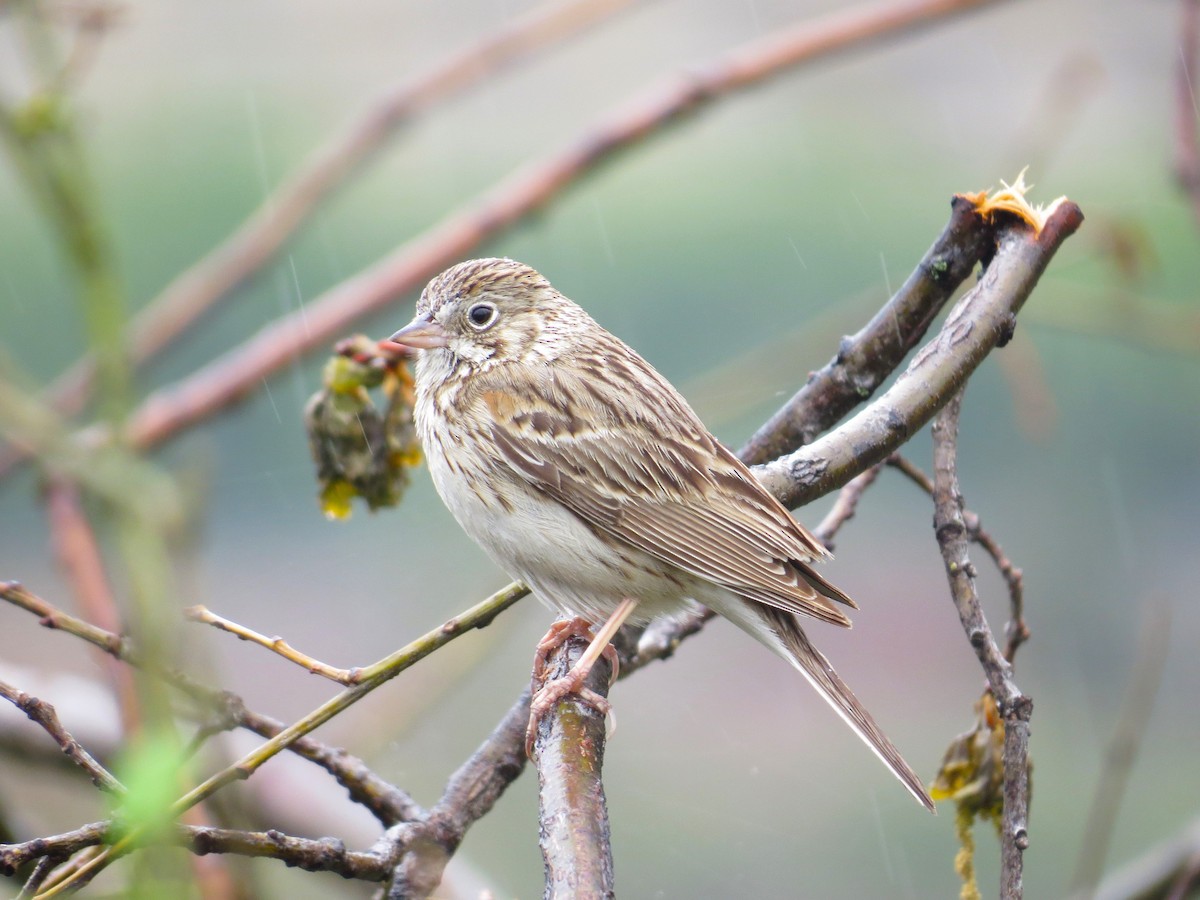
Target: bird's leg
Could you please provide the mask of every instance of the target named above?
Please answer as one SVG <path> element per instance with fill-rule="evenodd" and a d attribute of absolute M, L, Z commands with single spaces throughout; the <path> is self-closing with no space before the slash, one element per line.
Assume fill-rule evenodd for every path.
<path fill-rule="evenodd" d="M 590 643 L 575 665 L 561 677 L 545 682 L 533 697 L 526 737 L 526 754 L 531 756 L 540 720 L 558 701 L 573 693 L 590 704 L 603 715 L 607 715 L 611 707 L 607 699 L 583 686 L 594 664 L 602 655 L 609 659 L 612 669 L 612 681 L 616 678 L 618 663 L 616 651 L 609 643 L 637 605 L 637 599 L 627 598 L 620 603 L 601 628 L 592 636 L 588 623 L 580 618 L 556 622 L 538 644 L 535 656 L 534 676 L 537 681 L 543 679 L 549 654 L 572 636 L 585 636 L 590 638 Z"/>

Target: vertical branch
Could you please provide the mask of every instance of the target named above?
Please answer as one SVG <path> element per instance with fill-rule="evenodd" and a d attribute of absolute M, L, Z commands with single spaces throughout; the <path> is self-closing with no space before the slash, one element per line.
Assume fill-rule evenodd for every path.
<path fill-rule="evenodd" d="M 614 896 L 613 872 L 608 815 L 601 775 L 605 745 L 604 716 L 573 694 L 558 702 L 546 717 L 549 727 L 539 729 L 535 755 L 539 782 L 539 840 L 544 860 L 546 883 L 545 900 L 564 900 L 575 897 L 606 898 Z M 547 665 L 550 679 L 562 677 L 573 667 L 589 643 L 581 638 L 571 638 L 552 654 Z M 608 661 L 602 658 L 593 668 L 585 685 L 602 696 L 606 695 L 611 671 Z"/>
<path fill-rule="evenodd" d="M 938 414 L 933 425 L 934 453 L 934 528 L 946 567 L 953 599 L 964 629 L 985 673 L 1005 726 L 1003 758 L 1004 778 L 1004 806 L 1001 824 L 1001 899 L 1018 900 L 1023 896 L 1023 853 L 1028 845 L 1029 758 L 1028 747 L 1032 700 L 1021 693 L 1012 678 L 1012 667 L 999 648 L 985 618 L 975 587 L 975 570 L 967 553 L 968 530 L 963 517 L 963 503 L 956 472 L 958 425 L 962 395 L 960 391 Z"/>
<path fill-rule="evenodd" d="M 119 425 L 130 403 L 130 369 L 126 355 L 124 330 L 126 323 L 125 294 L 85 154 L 74 126 L 70 102 L 61 73 L 65 65 L 56 45 L 45 5 L 28 0 L 13 4 L 34 71 L 35 91 L 17 108 L 0 107 L 0 134 L 30 190 L 58 235 L 61 247 L 79 281 L 81 307 L 89 338 L 89 349 L 95 359 L 101 392 L 101 411 L 110 425 Z"/>

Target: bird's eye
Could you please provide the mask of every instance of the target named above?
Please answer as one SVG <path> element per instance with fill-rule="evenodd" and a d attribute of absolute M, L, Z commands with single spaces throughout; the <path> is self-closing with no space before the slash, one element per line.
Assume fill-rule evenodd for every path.
<path fill-rule="evenodd" d="M 483 330 L 492 325 L 498 316 L 498 311 L 496 307 L 489 303 L 477 303 L 468 310 L 467 316 L 471 325 L 478 330 Z"/>

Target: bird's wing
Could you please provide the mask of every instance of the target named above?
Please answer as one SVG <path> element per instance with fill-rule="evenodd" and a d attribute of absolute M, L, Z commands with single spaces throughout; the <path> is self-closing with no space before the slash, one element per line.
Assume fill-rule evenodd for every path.
<path fill-rule="evenodd" d="M 499 452 L 516 473 L 578 515 L 585 523 L 683 570 L 726 587 L 749 600 L 845 626 L 851 622 L 831 600 L 854 606 L 851 599 L 811 570 L 808 562 L 828 555 L 823 546 L 774 499 L 735 456 L 711 436 L 678 392 L 631 350 L 627 356 L 575 356 L 569 366 L 547 366 L 520 380 L 493 374 L 474 396 Z"/>

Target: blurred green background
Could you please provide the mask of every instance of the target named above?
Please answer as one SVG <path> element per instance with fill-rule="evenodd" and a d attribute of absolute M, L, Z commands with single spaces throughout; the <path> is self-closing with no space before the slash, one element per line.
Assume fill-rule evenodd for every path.
<path fill-rule="evenodd" d="M 1182 828 L 1200 810 L 1197 511 L 1200 506 L 1200 231 L 1171 175 L 1179 9 L 1177 3 L 1012 2 L 794 70 L 687 120 L 621 156 L 473 255 L 509 255 L 533 265 L 677 383 L 717 435 L 736 448 L 904 279 L 946 222 L 951 194 L 996 186 L 1029 163 L 1034 202 L 1069 195 L 1088 219 L 1058 255 L 1021 316 L 1016 342 L 984 365 L 966 392 L 960 459 L 965 498 L 1025 573 L 1031 641 L 1018 656 L 1017 681 L 1033 698 L 1034 797 L 1025 885 L 1033 898 L 1067 891 L 1148 605 L 1170 603 L 1170 652 L 1114 835 L 1111 866 Z M 618 722 L 605 767 L 619 892 L 626 897 L 954 897 L 952 814 L 926 817 L 789 668 L 719 622 L 613 692 Z M 128 2 L 81 83 L 79 120 L 135 309 L 233 229 L 317 145 L 386 87 L 533 8 L 528 2 L 194 3 Z M 272 379 L 242 405 L 154 452 L 203 496 L 172 602 L 204 605 L 336 665 L 366 664 L 443 621 L 507 581 L 460 532 L 420 470 L 401 508 L 333 524 L 320 516 L 300 414 L 322 362 L 314 358 Z M 648 83 L 838 4 L 749 0 L 735 3 L 647 2 L 423 115 L 324 208 L 268 271 L 138 376 L 138 395 L 171 382 L 358 271 L 529 160 L 546 156 Z M 969 726 L 983 680 L 949 601 L 926 498 L 886 472 L 841 536 L 826 574 L 861 602 L 852 634 L 814 626 L 811 632 L 915 767 L 931 779 L 950 738 Z M 527 681 L 533 646 L 552 614 L 528 600 L 486 630 L 461 639 L 320 731 L 429 804 Z M 69 277 L 51 235 L 7 161 L 0 164 L 0 341 L 11 361 L 46 382 L 78 357 L 86 340 Z M 451 868 L 446 895 L 483 883 L 505 898 L 541 894 L 534 779 L 527 773 L 470 833 Z M 253 707 L 288 720 L 320 703 L 331 688 L 258 648 L 188 625 L 190 652 Z M 375 840 L 372 819 L 344 804 L 329 778 L 281 758 L 246 785 L 290 833 L 341 836 L 356 849 Z M 0 574 L 67 608 L 71 594 L 55 564 L 31 471 L 0 482 Z M 30 615 L 0 607 L 0 670 L 70 714 L 73 686 L 50 675 L 74 671 L 102 683 L 99 665 L 69 638 L 40 629 Z M 99 813 L 85 782 L 69 792 L 4 761 L 0 797 L 34 836 L 70 829 Z M 360 886 L 255 863 L 264 895 L 358 896 Z M 979 553 L 980 584 L 994 629 L 1008 617 L 1004 587 Z M 408 321 L 413 296 L 357 328 L 380 337 Z M 19 91 L 23 68 L 14 42 L 0 43 L 0 84 Z M 994 894 L 998 865 L 993 834 L 980 830 L 981 887 Z M 928 469 L 928 437 L 921 435 L 907 453 Z M 798 513 L 812 525 L 828 501 Z"/>

